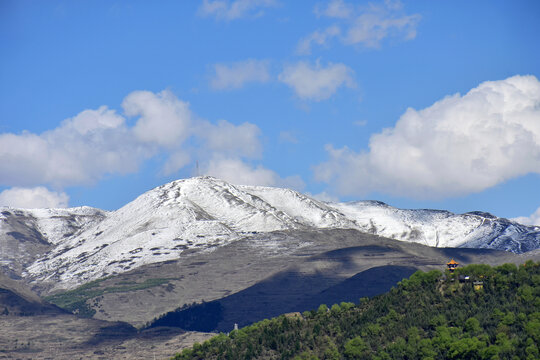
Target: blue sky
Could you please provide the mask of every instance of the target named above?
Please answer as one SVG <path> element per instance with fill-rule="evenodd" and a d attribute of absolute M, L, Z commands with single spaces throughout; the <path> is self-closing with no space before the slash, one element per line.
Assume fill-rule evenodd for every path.
<path fill-rule="evenodd" d="M 0 9 L 0 205 L 25 206 L 91 206 L 115 210 L 143 192 L 169 181 L 195 175 L 197 161 L 200 173 L 221 177 L 232 182 L 290 187 L 327 199 L 377 199 L 401 208 L 438 208 L 458 212 L 480 210 L 511 218 L 523 216 L 522 222 L 540 222 L 540 158 L 540 49 L 538 45 L 540 5 L 537 1 L 306 1 L 252 0 L 164 1 L 1 1 Z"/>

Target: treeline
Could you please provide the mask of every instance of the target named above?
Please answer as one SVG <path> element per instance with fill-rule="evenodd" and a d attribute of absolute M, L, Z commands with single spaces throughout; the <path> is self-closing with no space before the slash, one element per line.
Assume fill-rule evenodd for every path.
<path fill-rule="evenodd" d="M 317 310 L 305 312 L 301 315 L 284 315 L 270 320 L 266 320 L 227 334 L 221 334 L 201 344 L 197 344 L 176 355 L 175 359 L 371 359 L 540 359 L 539 347 L 540 341 L 540 263 L 529 261 L 519 267 L 513 264 L 491 267 L 487 265 L 470 265 L 456 270 L 453 274 L 437 271 L 417 272 L 387 293 L 370 299 L 362 298 L 359 304 L 343 303 L 331 306 L 321 305 Z"/>

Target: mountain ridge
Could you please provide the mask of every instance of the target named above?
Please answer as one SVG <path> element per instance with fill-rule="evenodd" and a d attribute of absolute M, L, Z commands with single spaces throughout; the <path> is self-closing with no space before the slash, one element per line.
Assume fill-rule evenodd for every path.
<path fill-rule="evenodd" d="M 360 201 L 345 203 L 322 202 L 293 190 L 258 186 L 234 185 L 212 177 L 205 176 L 173 181 L 146 192 L 116 211 L 109 212 L 92 208 L 22 210 L 9 208 L 0 208 L 0 239 L 2 247 L 2 266 L 12 277 L 21 276 L 36 282 L 54 282 L 57 289 L 71 288 L 88 281 L 125 272 L 146 264 L 172 260 L 213 249 L 238 240 L 251 233 L 269 233 L 275 231 L 317 229 L 352 229 L 398 240 L 438 247 L 470 247 L 503 250 L 520 253 L 540 248 L 540 227 L 525 226 L 506 219 L 485 215 L 481 212 L 456 214 L 443 210 L 402 210 L 378 201 Z M 28 241 L 41 242 L 41 247 L 21 260 L 15 250 L 24 252 Z M 20 244 L 11 250 L 9 242 Z M 280 246 L 269 241 L 266 246 Z M 13 233 L 23 234 L 17 240 Z"/>

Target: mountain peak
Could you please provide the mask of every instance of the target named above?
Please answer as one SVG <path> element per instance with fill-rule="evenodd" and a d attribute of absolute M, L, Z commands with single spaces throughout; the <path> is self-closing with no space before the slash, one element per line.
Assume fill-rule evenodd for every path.
<path fill-rule="evenodd" d="M 498 217 L 488 212 L 478 211 L 473 211 L 465 213 L 465 215 L 473 215 L 482 217 L 488 219 L 498 219 Z"/>

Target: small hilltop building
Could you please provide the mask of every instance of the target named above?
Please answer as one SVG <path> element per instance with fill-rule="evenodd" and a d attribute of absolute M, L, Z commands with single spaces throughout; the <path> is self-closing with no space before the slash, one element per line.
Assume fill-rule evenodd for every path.
<path fill-rule="evenodd" d="M 459 265 L 460 264 L 453 259 L 451 259 L 450 262 L 447 263 L 447 267 L 450 273 L 453 273 L 455 270 Z"/>

